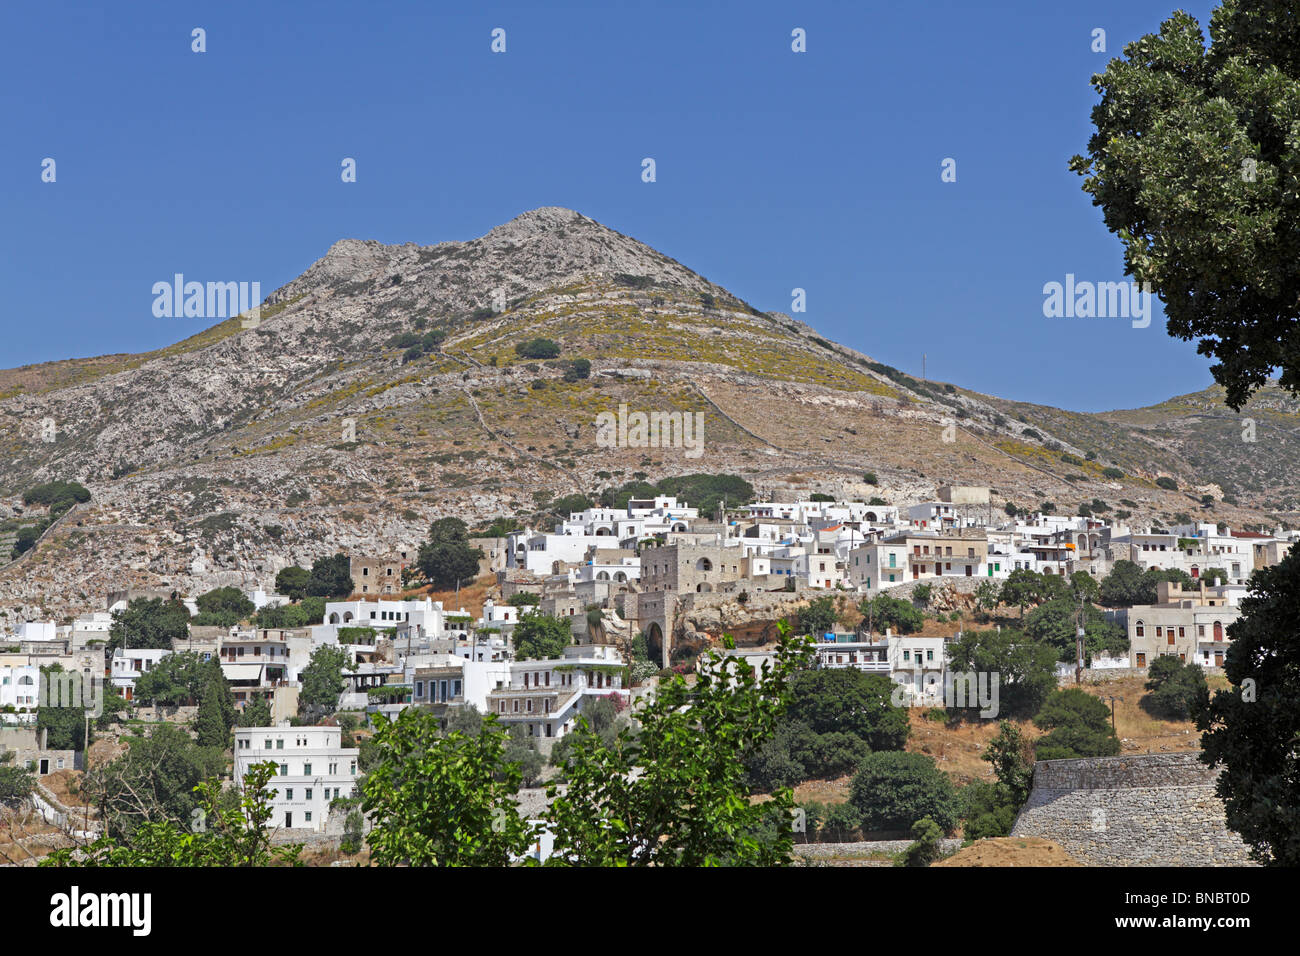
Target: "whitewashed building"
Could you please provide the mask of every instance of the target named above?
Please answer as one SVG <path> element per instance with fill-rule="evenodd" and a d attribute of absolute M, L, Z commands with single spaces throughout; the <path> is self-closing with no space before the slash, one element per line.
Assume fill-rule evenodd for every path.
<path fill-rule="evenodd" d="M 235 728 L 235 780 L 241 783 L 253 764 L 270 761 L 276 764 L 277 774 L 268 785 L 274 792 L 270 827 L 322 831 L 325 827 L 331 800 L 352 796 L 358 774 L 358 748 L 341 748 L 341 730 L 336 727 L 295 727 L 286 725 L 281 727 Z"/>

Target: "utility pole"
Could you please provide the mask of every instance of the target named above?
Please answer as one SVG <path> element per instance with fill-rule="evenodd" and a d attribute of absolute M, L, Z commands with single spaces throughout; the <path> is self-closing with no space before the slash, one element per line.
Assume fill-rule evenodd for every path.
<path fill-rule="evenodd" d="M 1080 593 L 1079 602 L 1078 622 L 1076 632 L 1076 685 L 1081 683 L 1084 660 L 1084 651 L 1086 608 L 1085 597 Z"/>
<path fill-rule="evenodd" d="M 923 382 L 927 381 L 926 374 L 926 365 L 927 355 L 923 352 Z"/>
<path fill-rule="evenodd" d="M 1111 706 L 1112 732 L 1116 734 L 1115 715 L 1115 701 L 1118 699 L 1123 701 L 1122 697 L 1111 696 L 1107 695 Z"/>

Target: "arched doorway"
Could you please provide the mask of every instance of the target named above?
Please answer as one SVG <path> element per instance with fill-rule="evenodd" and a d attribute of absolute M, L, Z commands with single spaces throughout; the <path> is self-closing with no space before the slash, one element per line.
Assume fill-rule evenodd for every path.
<path fill-rule="evenodd" d="M 645 630 L 647 652 L 650 660 L 664 666 L 665 654 L 663 632 L 658 622 L 652 622 Z"/>

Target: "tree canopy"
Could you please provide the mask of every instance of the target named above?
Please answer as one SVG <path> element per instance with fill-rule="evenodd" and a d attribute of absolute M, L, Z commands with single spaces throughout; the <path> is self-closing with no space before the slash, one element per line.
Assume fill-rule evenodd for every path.
<path fill-rule="evenodd" d="M 512 633 L 512 641 L 518 658 L 522 660 L 537 659 L 552 659 L 562 657 L 564 648 L 573 643 L 571 623 L 568 619 L 546 615 L 535 611 L 522 613 Z"/>
<path fill-rule="evenodd" d="M 159 598 L 137 598 L 130 601 L 126 609 L 114 612 L 108 644 L 109 651 L 122 647 L 133 649 L 171 649 L 175 639 L 185 640 L 189 635 L 190 613 L 179 601 L 166 600 Z"/>
<path fill-rule="evenodd" d="M 1210 369 L 1231 407 L 1238 410 L 1278 367 L 1282 387 L 1300 393 L 1300 204 L 1296 200 L 1296 170 L 1300 163 L 1300 142 L 1295 133 L 1300 100 L 1300 20 L 1287 0 L 1225 0 L 1211 15 L 1209 47 L 1198 22 L 1186 12 L 1176 11 L 1159 29 L 1130 43 L 1091 82 L 1102 98 L 1091 112 L 1095 129 L 1084 156 L 1073 156 L 1069 167 L 1084 178 L 1082 187 L 1103 210 L 1105 224 L 1124 244 L 1125 271 L 1139 282 L 1149 282 L 1164 303 L 1168 334 L 1186 340 L 1199 338 L 1198 352 L 1218 360 Z"/>
<path fill-rule="evenodd" d="M 1262 863 L 1284 866 L 1300 866 L 1300 764 L 1297 760 L 1297 743 L 1300 739 L 1300 710 L 1295 703 L 1300 697 L 1300 553 L 1294 549 L 1278 565 L 1257 570 L 1252 579 L 1252 592 L 1241 601 L 1241 616 L 1228 629 L 1229 643 L 1224 668 L 1231 688 L 1217 691 L 1197 723 L 1202 732 L 1203 759 L 1211 766 L 1223 768 L 1216 790 L 1224 801 L 1227 823 L 1251 848 L 1252 856 Z"/>
<path fill-rule="evenodd" d="M 470 545 L 466 523 L 458 518 L 450 517 L 437 520 L 431 525 L 428 540 L 419 547 L 415 564 L 418 569 L 436 590 L 449 590 L 477 576 L 480 561 L 483 557 L 482 549 Z"/>

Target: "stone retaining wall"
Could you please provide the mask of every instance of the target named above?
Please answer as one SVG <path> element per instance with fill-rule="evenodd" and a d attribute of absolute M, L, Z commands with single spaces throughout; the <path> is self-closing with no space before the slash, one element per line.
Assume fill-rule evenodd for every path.
<path fill-rule="evenodd" d="M 1012 836 L 1045 838 L 1056 842 L 1080 862 L 1095 866 L 1214 866 L 1251 865 L 1246 844 L 1225 824 L 1223 804 L 1213 789 L 1219 773 L 1200 762 L 1198 752 L 1042 761 L 1035 765 L 1032 791 L 1014 826 Z"/>
<path fill-rule="evenodd" d="M 907 840 L 883 840 L 834 843 L 829 842 L 798 844 L 794 846 L 795 853 L 806 858 L 822 858 L 879 853 L 895 854 L 905 850 L 915 841 Z M 940 841 L 941 850 L 945 853 L 953 852 L 960 848 L 963 841 L 959 839 L 948 838 Z"/>

